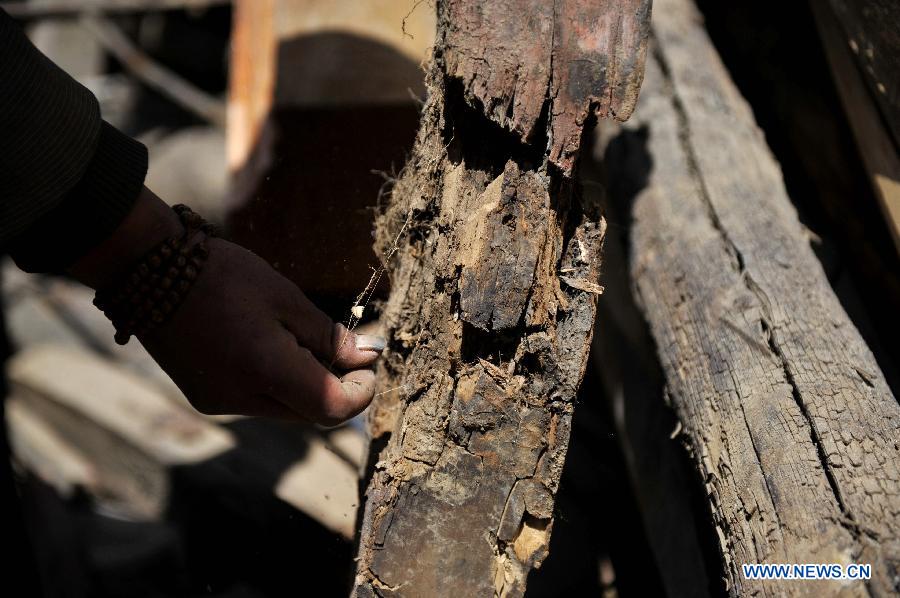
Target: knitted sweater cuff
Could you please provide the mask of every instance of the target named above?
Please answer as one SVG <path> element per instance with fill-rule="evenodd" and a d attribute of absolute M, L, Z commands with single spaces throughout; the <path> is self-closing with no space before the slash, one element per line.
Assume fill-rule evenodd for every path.
<path fill-rule="evenodd" d="M 21 269 L 31 272 L 63 272 L 78 259 L 109 236 L 115 230 L 132 208 L 143 186 L 148 164 L 148 155 L 145 146 L 120 132 L 104 121 L 101 126 L 97 147 L 81 179 L 65 196 L 59 205 L 33 223 L 25 233 L 16 239 L 10 248 L 10 254 Z"/>

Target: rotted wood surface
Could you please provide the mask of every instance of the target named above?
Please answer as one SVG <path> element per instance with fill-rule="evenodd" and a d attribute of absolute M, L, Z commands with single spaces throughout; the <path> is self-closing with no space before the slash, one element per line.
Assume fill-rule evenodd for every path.
<path fill-rule="evenodd" d="M 729 591 L 733 595 L 893 595 L 897 590 L 900 555 L 900 408 L 869 349 L 835 297 L 785 190 L 780 170 L 754 121 L 751 110 L 739 94 L 706 35 L 696 9 L 689 0 L 657 0 L 653 24 L 654 56 L 647 66 L 647 81 L 634 119 L 606 151 L 631 170 L 610 175 L 628 178 L 610 187 L 633 190 L 616 199 L 629 207 L 632 219 L 630 268 L 636 297 L 649 323 L 666 379 L 667 392 L 681 423 L 681 433 L 706 488 L 710 514 L 716 527 Z M 746 581 L 741 572 L 742 563 L 872 563 L 872 580 L 867 583 Z"/>
<path fill-rule="evenodd" d="M 477 2 L 470 0 L 448 0 L 443 4 L 444 16 L 440 33 L 444 73 L 463 82 L 466 101 L 479 107 L 488 118 L 519 134 L 525 142 L 535 142 L 534 135 L 550 135 L 549 149 L 551 162 L 570 175 L 578 153 L 584 123 L 592 116 L 626 121 L 633 110 L 642 81 L 651 6 L 650 0 L 617 0 L 610 2 L 590 2 L 582 0 L 506 0 L 495 2 Z M 549 118 L 544 112 L 548 107 L 552 112 Z"/>
<path fill-rule="evenodd" d="M 555 496 L 567 448 L 574 398 L 584 372 L 593 331 L 605 224 L 596 207 L 585 203 L 573 179 L 581 131 L 591 114 L 630 114 L 640 82 L 650 2 L 557 2 L 551 11 L 541 3 L 519 0 L 490 3 L 450 0 L 438 3 L 438 37 L 428 76 L 429 93 L 414 152 L 393 190 L 391 202 L 378 224 L 376 248 L 381 255 L 394 255 L 389 264 L 392 292 L 382 312 L 390 347 L 378 371 L 379 387 L 387 390 L 375 400 L 368 416 L 373 442 L 354 593 L 358 596 L 522 596 L 528 572 L 547 556 Z M 577 62 L 577 80 L 568 77 Z"/>

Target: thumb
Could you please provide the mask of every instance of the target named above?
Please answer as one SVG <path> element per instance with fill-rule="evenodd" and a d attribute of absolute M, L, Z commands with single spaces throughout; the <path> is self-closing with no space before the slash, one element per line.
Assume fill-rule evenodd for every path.
<path fill-rule="evenodd" d="M 292 285 L 292 299 L 289 303 L 290 307 L 282 316 L 282 323 L 296 338 L 299 344 L 307 348 L 323 360 L 343 370 L 349 370 L 371 366 L 385 348 L 385 340 L 380 337 L 368 335 L 358 335 L 348 330 L 344 325 L 335 323 L 323 312 L 316 307 L 299 289 Z"/>

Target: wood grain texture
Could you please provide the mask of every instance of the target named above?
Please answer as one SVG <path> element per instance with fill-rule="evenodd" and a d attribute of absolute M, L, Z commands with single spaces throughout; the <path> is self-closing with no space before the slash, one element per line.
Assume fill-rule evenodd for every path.
<path fill-rule="evenodd" d="M 652 31 L 656 45 L 636 118 L 618 142 L 626 163 L 644 166 L 628 176 L 643 183 L 633 195 L 619 200 L 633 201 L 630 267 L 636 296 L 650 325 L 666 377 L 667 391 L 683 426 L 683 435 L 707 490 L 710 513 L 716 526 L 731 595 L 890 595 L 897 591 L 900 556 L 900 409 L 873 356 L 834 295 L 786 193 L 780 171 L 749 108 L 739 94 L 706 35 L 697 12 L 690 0 L 657 0 Z M 741 563 L 872 563 L 874 579 L 864 584 L 759 582 L 743 579 Z"/>
<path fill-rule="evenodd" d="M 503 0 L 485 3 L 468 0 L 449 0 L 442 4 L 445 11 L 439 42 L 447 74 L 462 81 L 467 101 L 482 110 L 486 116 L 529 141 L 536 135 L 550 134 L 550 161 L 567 173 L 571 172 L 580 146 L 582 129 L 590 117 L 614 118 L 625 122 L 633 110 L 642 81 L 651 6 L 651 0 L 619 0 L 611 2 L 590 2 L 574 0 Z"/>
<path fill-rule="evenodd" d="M 386 389 L 369 410 L 369 429 L 373 439 L 354 595 L 363 596 L 522 596 L 528 572 L 547 557 L 555 497 L 567 448 L 575 395 L 585 371 L 599 292 L 600 252 L 606 226 L 597 207 L 584 201 L 573 176 L 577 153 L 568 154 L 566 170 L 553 165 L 555 109 L 550 66 L 555 64 L 553 6 L 531 1 L 487 3 L 450 0 L 438 4 L 438 39 L 429 71 L 429 97 L 412 157 L 394 187 L 390 204 L 378 223 L 376 250 L 386 256 L 397 242 L 399 248 L 389 266 L 392 290 L 381 317 L 390 346 L 378 370 L 379 388 Z M 573 16 L 580 9 L 590 16 L 599 10 L 592 2 L 557 2 L 554 10 Z M 619 23 L 623 2 L 610 2 L 601 29 Z M 607 89 L 606 71 L 581 87 L 587 95 Z M 579 60 L 571 47 L 563 60 Z M 586 118 L 571 130 L 579 137 Z M 642 69 L 640 51 L 631 64 Z M 593 49 L 582 54 L 589 63 Z"/>

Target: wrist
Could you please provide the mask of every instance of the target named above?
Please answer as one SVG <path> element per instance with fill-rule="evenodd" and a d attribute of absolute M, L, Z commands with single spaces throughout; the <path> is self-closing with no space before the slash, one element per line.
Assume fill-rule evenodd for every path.
<path fill-rule="evenodd" d="M 209 255 L 208 238 L 216 234 L 215 229 L 187 206 L 177 205 L 172 208 L 182 227 L 183 233 L 172 236 L 167 236 L 118 274 L 115 281 L 98 289 L 93 302 L 112 322 L 116 330 L 115 341 L 122 346 L 133 336 L 142 337 L 164 324 L 170 318 L 187 296 L 197 279 Z M 160 220 L 158 230 L 168 230 L 165 221 Z M 129 250 L 133 249 L 134 244 L 129 244 Z"/>
<path fill-rule="evenodd" d="M 178 217 L 172 209 L 148 189 L 144 187 L 130 212 L 110 236 L 79 259 L 68 270 L 69 274 L 84 284 L 95 289 L 103 288 L 143 257 L 148 251 L 166 239 L 182 235 L 185 230 Z"/>

